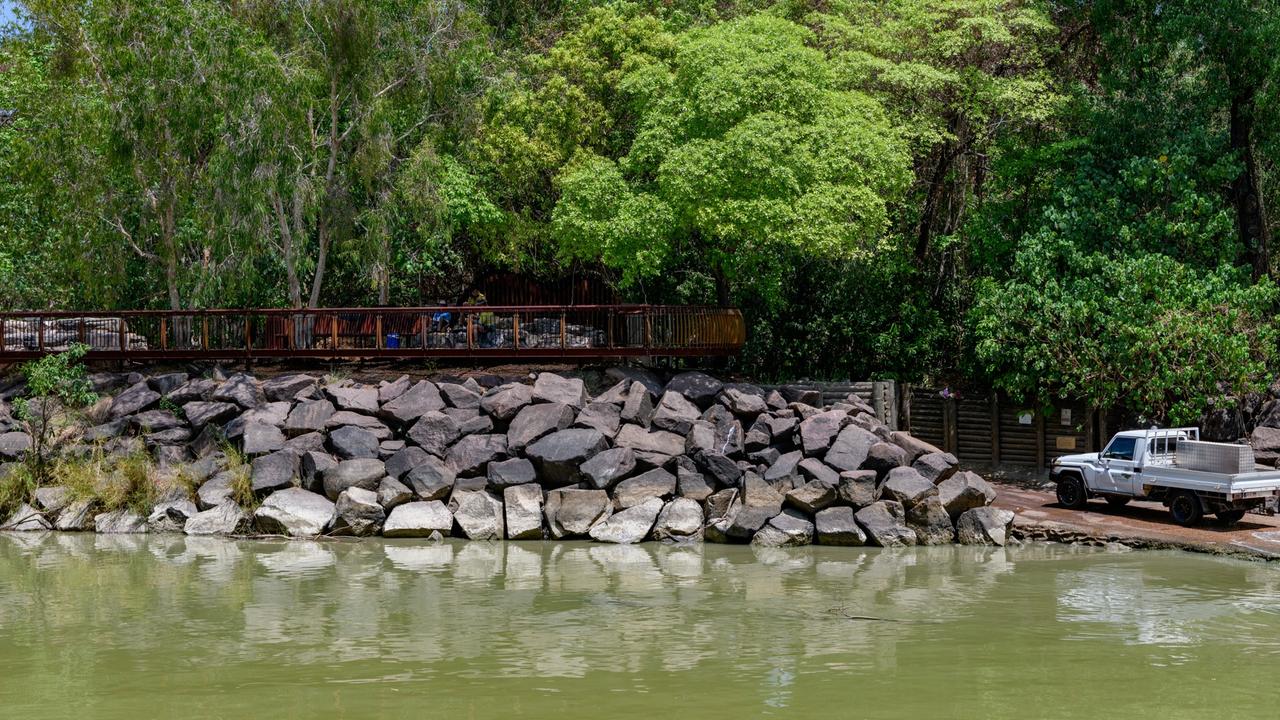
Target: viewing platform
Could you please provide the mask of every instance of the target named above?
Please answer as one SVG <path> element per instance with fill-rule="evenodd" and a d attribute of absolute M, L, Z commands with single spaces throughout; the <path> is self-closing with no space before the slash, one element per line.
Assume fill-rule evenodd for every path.
<path fill-rule="evenodd" d="M 23 311 L 0 313 L 0 362 L 20 361 L 66 350 L 74 342 L 89 346 L 88 359 L 157 360 L 320 358 L 422 358 L 491 360 L 560 359 L 583 360 L 648 357 L 710 357 L 736 354 L 745 342 L 745 324 L 739 310 L 717 306 L 619 305 L 465 306 L 293 309 L 238 309 L 117 311 Z"/>

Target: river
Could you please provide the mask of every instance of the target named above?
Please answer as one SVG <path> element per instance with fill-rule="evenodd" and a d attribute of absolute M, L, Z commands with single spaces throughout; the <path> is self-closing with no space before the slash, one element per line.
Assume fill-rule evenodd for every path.
<path fill-rule="evenodd" d="M 1184 718 L 1274 713 L 1273 684 L 1280 675 L 1280 566 L 1173 552 L 1122 552 L 1054 545 L 996 548 L 950 547 L 896 551 L 817 547 L 774 551 L 740 546 L 611 546 L 574 543 L 264 542 L 176 536 L 28 535 L 0 535 L 0 717 L 79 718 L 820 718 Z"/>

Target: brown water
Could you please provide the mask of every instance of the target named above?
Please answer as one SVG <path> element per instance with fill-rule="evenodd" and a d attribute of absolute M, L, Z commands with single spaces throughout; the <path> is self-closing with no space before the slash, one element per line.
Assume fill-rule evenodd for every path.
<path fill-rule="evenodd" d="M 433 546 L 414 541 L 242 542 L 208 538 L 70 535 L 0 535 L 0 717 L 7 718 L 994 718 L 1165 718 L 1273 716 L 1280 668 L 1280 567 L 1177 553 L 1113 552 L 1045 545 L 1013 549 L 940 548 L 899 551 L 823 548 L 757 551 L 752 548 L 455 543 Z"/>

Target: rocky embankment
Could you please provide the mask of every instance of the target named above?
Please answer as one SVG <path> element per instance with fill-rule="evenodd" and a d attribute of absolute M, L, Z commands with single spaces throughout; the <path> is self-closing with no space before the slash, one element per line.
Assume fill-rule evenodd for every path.
<path fill-rule="evenodd" d="M 221 534 L 339 535 L 500 540 L 581 538 L 613 543 L 711 541 L 786 546 L 815 543 L 833 545 L 1004 544 L 1014 515 L 991 506 L 995 490 L 977 475 L 957 471 L 955 458 L 903 432 L 890 431 L 857 396 L 824 408 L 813 391 L 723 383 L 702 373 L 687 372 L 662 383 L 646 374 L 619 382 L 592 399 L 582 379 L 552 374 L 487 388 L 473 379 L 455 383 L 400 379 L 372 384 L 321 380 L 310 375 L 191 377 L 184 373 L 94 377 L 100 388 L 123 387 L 97 405 L 66 452 L 72 455 L 146 453 L 163 482 L 149 513 L 122 507 L 106 513 L 98 502 L 57 485 L 37 489 L 0 529 Z M 30 444 L 30 438 L 13 429 L 0 436 L 0 454 L 14 461 Z"/>

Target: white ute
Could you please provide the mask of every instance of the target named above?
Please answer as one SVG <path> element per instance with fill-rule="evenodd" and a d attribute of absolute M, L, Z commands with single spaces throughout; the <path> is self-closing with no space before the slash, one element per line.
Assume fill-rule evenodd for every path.
<path fill-rule="evenodd" d="M 1174 520 L 1183 526 L 1193 526 L 1210 512 L 1227 525 L 1239 521 L 1247 511 L 1280 494 L 1280 469 L 1257 470 L 1249 445 L 1201 442 L 1198 428 L 1153 429 L 1118 432 L 1101 452 L 1063 456 L 1053 462 L 1049 475 L 1057 485 L 1057 498 L 1064 507 L 1082 510 L 1091 497 L 1101 497 L 1114 506 L 1121 506 L 1134 498 L 1161 502 L 1169 509 Z"/>

